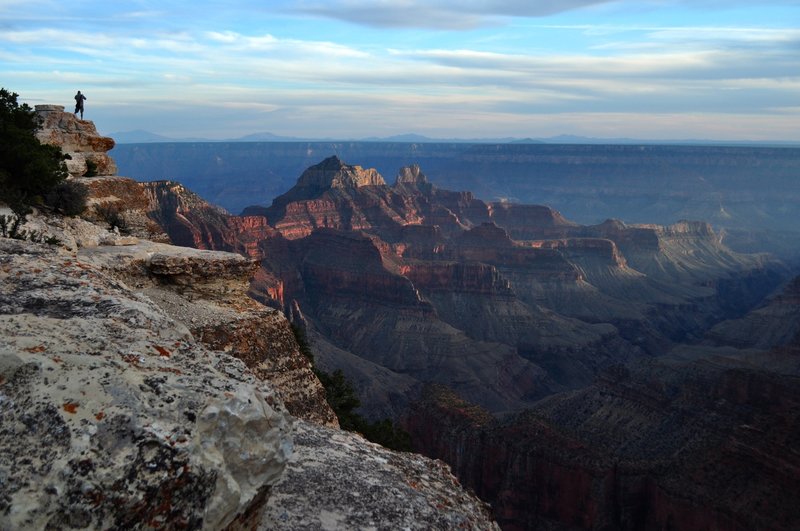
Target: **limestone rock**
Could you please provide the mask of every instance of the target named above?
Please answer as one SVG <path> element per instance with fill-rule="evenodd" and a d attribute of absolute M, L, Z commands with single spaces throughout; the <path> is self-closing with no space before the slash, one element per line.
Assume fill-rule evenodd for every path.
<path fill-rule="evenodd" d="M 110 231 L 84 219 L 76 217 L 65 217 L 38 212 L 27 215 L 25 222 L 21 225 L 21 229 L 31 234 L 35 232 L 45 238 L 51 237 L 57 239 L 60 246 L 73 252 L 85 247 L 95 247 L 101 245 L 129 245 L 136 239 L 128 236 L 121 236 L 118 232 Z"/>
<path fill-rule="evenodd" d="M 74 177 L 84 176 L 88 170 L 87 162 L 94 163 L 96 175 L 113 175 L 117 173 L 116 162 L 106 153 L 116 145 L 113 139 L 99 135 L 93 122 L 88 120 L 81 120 L 76 115 L 64 111 L 64 107 L 59 105 L 35 105 L 35 111 L 41 123 L 36 135 L 43 144 L 58 145 L 69 158 L 66 162 L 69 173 Z"/>
<path fill-rule="evenodd" d="M 269 382 L 291 415 L 322 424 L 339 427 L 336 417 L 326 401 L 323 387 L 313 372 L 310 361 L 303 356 L 286 319 L 281 312 L 261 305 L 247 296 L 248 279 L 259 265 L 252 260 L 234 253 L 200 250 L 142 241 L 130 246 L 83 249 L 79 254 L 80 258 L 96 265 L 122 279 L 156 304 L 172 318 L 187 327 L 194 337 L 211 349 L 229 353 L 244 362 L 258 378 Z"/>
<path fill-rule="evenodd" d="M 500 530 L 489 516 L 488 507 L 474 496 L 466 493 L 444 463 L 410 453 L 393 452 L 366 441 L 357 435 L 300 422 L 296 425 L 295 449 L 283 478 L 271 491 L 260 530 L 341 529 L 409 529 L 418 530 L 439 529 Z M 311 506 L 307 499 L 314 499 Z"/>
<path fill-rule="evenodd" d="M 220 529 L 263 500 L 264 491 L 282 475 L 290 445 L 287 420 L 277 397 L 269 386 L 253 377 L 241 361 L 222 353 L 213 353 L 194 340 L 187 329 L 168 317 L 159 307 L 88 262 L 48 246 L 0 238 L 0 468 L 0 529 L 85 528 L 176 527 Z"/>
<path fill-rule="evenodd" d="M 146 190 L 146 184 L 137 182 L 131 179 L 117 176 L 105 176 L 78 179 L 89 189 L 88 210 L 81 215 L 86 219 L 95 223 L 104 224 L 128 235 L 149 240 L 166 243 L 170 242 L 170 238 L 161 226 L 149 216 L 154 207 L 151 198 Z"/>

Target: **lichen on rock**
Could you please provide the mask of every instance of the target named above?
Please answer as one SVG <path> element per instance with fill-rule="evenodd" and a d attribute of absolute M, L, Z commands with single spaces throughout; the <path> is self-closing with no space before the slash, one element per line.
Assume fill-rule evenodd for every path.
<path fill-rule="evenodd" d="M 298 421 L 295 433 L 295 449 L 283 479 L 273 487 L 259 530 L 366 529 L 397 529 L 420 530 L 437 529 L 500 530 L 489 514 L 488 506 L 462 488 L 445 463 L 415 454 L 394 452 L 368 442 L 357 435 Z M 315 501 L 308 505 L 309 498 Z"/>
<path fill-rule="evenodd" d="M 254 378 L 242 362 L 226 354 L 209 351 L 153 303 L 94 266 L 70 254 L 28 242 L 0 239 L 0 458 L 0 528 L 128 528 L 132 526 L 207 528 L 225 527 L 281 475 L 290 449 L 289 424 L 280 401 L 268 385 Z"/>

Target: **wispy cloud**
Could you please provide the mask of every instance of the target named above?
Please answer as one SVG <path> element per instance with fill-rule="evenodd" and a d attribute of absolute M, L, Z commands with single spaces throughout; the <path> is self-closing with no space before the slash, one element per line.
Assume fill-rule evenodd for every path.
<path fill-rule="evenodd" d="M 582 7 L 606 3 L 610 0 L 446 0 L 435 2 L 416 0 L 340 0 L 331 2 L 310 1 L 302 2 L 295 8 L 299 11 L 368 26 L 399 28 L 400 27 L 417 28 L 467 29 L 489 24 L 495 24 L 502 18 L 519 16 L 526 17 L 541 17 Z"/>
<path fill-rule="evenodd" d="M 751 129 L 747 137 L 798 137 L 797 128 L 790 134 L 800 88 L 800 31 L 785 16 L 763 25 L 751 19 L 710 21 L 713 17 L 668 18 L 638 16 L 642 10 L 660 15 L 677 5 L 703 13 L 708 1 L 642 1 L 519 1 L 323 0 L 259 2 L 252 0 L 187 0 L 110 3 L 88 0 L 69 2 L 0 0 L 0 77 L 29 102 L 64 102 L 79 87 L 90 96 L 88 110 L 114 130 L 147 129 L 166 134 L 182 128 L 189 132 L 175 136 L 229 137 L 266 130 L 297 136 L 329 136 L 354 137 L 418 131 L 435 136 L 545 136 L 545 132 L 627 136 L 653 135 L 657 124 L 676 138 L 682 117 L 688 132 Z M 798 6 L 798 2 L 767 1 L 768 6 Z"/>

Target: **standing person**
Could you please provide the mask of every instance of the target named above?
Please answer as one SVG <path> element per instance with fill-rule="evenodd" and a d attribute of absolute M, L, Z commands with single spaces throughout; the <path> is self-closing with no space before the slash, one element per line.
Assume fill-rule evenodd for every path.
<path fill-rule="evenodd" d="M 79 89 L 77 93 L 74 97 L 76 104 L 74 113 L 77 114 L 79 111 L 81 119 L 83 119 L 84 106 L 84 102 L 87 98 L 82 94 Z"/>

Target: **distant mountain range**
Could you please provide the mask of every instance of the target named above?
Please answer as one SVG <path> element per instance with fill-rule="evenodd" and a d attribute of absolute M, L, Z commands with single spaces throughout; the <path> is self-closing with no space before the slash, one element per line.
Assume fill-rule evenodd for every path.
<path fill-rule="evenodd" d="M 741 145 L 764 146 L 798 146 L 800 143 L 788 141 L 752 141 L 748 140 L 734 141 L 699 139 L 685 139 L 663 140 L 625 138 L 605 138 L 570 135 L 561 135 L 539 138 L 502 137 L 498 138 L 433 138 L 414 133 L 410 133 L 384 137 L 376 137 L 341 139 L 282 136 L 267 132 L 255 133 L 235 138 L 223 139 L 212 139 L 196 137 L 173 138 L 142 130 L 134 130 L 111 133 L 110 135 L 119 144 L 163 143 L 174 142 L 321 142 L 344 141 L 413 143 L 519 144 L 653 144 L 676 145 Z"/>

